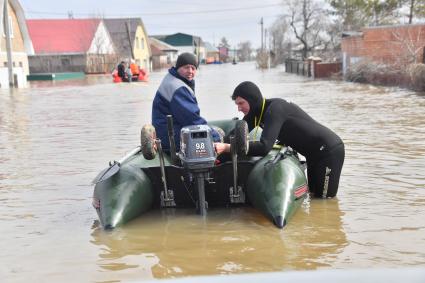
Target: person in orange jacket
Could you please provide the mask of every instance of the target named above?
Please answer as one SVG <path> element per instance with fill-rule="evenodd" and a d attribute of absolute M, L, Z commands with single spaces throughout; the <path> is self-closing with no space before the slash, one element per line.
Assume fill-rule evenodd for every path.
<path fill-rule="evenodd" d="M 138 78 L 139 74 L 139 68 L 137 64 L 135 63 L 134 59 L 131 59 L 130 68 L 133 78 L 134 77 Z"/>

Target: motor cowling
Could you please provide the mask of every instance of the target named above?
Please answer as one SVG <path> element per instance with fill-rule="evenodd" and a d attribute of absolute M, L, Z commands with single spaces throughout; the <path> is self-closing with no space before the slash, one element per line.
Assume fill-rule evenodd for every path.
<path fill-rule="evenodd" d="M 217 156 L 214 147 L 214 141 L 212 135 L 212 131 L 210 127 L 206 125 L 194 125 L 192 126 L 183 127 L 181 130 L 180 147 L 180 151 L 178 155 L 184 167 L 190 170 L 206 170 L 213 167 Z"/>

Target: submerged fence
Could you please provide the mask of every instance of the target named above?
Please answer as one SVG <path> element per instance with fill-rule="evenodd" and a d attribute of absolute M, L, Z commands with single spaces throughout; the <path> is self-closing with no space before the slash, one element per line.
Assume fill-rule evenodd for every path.
<path fill-rule="evenodd" d="M 289 59 L 285 61 L 285 68 L 286 72 L 314 78 L 325 78 L 330 77 L 341 72 L 342 67 L 342 63 L 338 62 L 334 63 L 323 63 L 319 60 L 311 59 L 302 61 L 300 60 Z"/>

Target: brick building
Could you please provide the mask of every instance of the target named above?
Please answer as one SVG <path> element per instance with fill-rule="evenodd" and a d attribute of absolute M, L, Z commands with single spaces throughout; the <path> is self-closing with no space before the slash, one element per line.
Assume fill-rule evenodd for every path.
<path fill-rule="evenodd" d="M 405 25 L 391 26 L 371 27 L 365 28 L 360 32 L 344 33 L 342 39 L 341 46 L 343 57 L 343 69 L 344 75 L 351 64 L 364 60 L 372 61 L 389 65 L 393 65 L 404 66 L 413 63 L 425 63 L 425 24 L 416 24 L 414 25 Z"/>

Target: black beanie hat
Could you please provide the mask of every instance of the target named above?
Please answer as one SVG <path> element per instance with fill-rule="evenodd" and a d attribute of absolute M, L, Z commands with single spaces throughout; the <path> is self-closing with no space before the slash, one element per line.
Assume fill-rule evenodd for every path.
<path fill-rule="evenodd" d="M 231 97 L 234 101 L 237 97 L 240 97 L 244 99 L 249 103 L 250 107 L 250 109 L 249 114 L 254 115 L 258 114 L 261 110 L 262 105 L 263 101 L 263 97 L 260 90 L 257 85 L 249 81 L 247 81 L 240 83 L 235 89 Z"/>
<path fill-rule="evenodd" d="M 188 64 L 195 66 L 196 69 L 198 66 L 197 58 L 196 58 L 194 54 L 190 53 L 183 53 L 178 56 L 175 68 L 177 69 Z"/>

